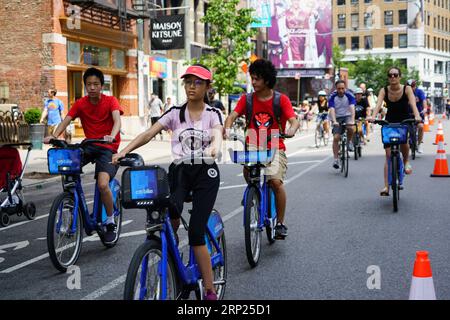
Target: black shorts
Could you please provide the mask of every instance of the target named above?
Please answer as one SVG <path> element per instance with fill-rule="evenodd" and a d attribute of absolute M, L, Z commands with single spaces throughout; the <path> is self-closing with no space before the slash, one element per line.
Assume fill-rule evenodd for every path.
<path fill-rule="evenodd" d="M 192 192 L 192 210 L 189 225 L 188 237 L 190 246 L 200 246 L 205 244 L 205 239 L 206 227 L 218 193 L 220 184 L 220 176 L 217 164 L 197 164 L 191 165 L 187 164 L 183 164 L 178 167 L 171 165 L 170 179 L 172 180 L 171 187 L 171 207 L 169 211 L 171 220 L 180 218 L 183 208 L 184 203 L 188 195 Z"/>
<path fill-rule="evenodd" d="M 95 162 L 95 178 L 96 180 L 99 172 L 105 172 L 109 174 L 111 180 L 114 178 L 118 170 L 119 166 L 111 163 L 112 159 L 113 151 L 104 147 L 93 145 L 89 145 L 84 148 L 83 159 L 83 166 L 91 162 Z"/>

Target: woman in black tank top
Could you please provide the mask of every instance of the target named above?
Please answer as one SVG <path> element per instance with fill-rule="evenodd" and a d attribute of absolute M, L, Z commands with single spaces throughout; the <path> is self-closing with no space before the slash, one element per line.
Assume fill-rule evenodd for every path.
<path fill-rule="evenodd" d="M 384 100 L 386 103 L 387 112 L 385 120 L 391 123 L 398 123 L 409 118 L 410 118 L 409 111 L 409 104 L 408 97 L 406 94 L 406 87 L 404 84 L 403 89 L 403 93 L 401 97 L 398 101 L 389 101 L 388 86 L 384 88 L 385 95 Z"/>
<path fill-rule="evenodd" d="M 375 120 L 380 111 L 384 100 L 388 111 L 386 115 L 385 120 L 391 123 L 397 123 L 410 118 L 409 111 L 409 105 L 413 111 L 416 120 L 421 121 L 420 115 L 417 109 L 415 97 L 411 87 L 400 84 L 401 74 L 401 69 L 392 66 L 388 71 L 389 86 L 384 87 L 379 93 L 377 105 L 372 116 Z M 391 149 L 389 144 L 384 144 L 386 159 L 384 167 L 384 179 L 385 185 L 379 194 L 382 196 L 389 196 L 388 171 L 388 166 L 387 164 L 390 159 Z M 404 161 L 405 174 L 412 174 L 412 168 L 408 160 L 409 154 L 409 145 L 407 143 L 400 146 Z M 402 92 L 401 97 L 395 101 L 389 100 L 389 92 Z"/>

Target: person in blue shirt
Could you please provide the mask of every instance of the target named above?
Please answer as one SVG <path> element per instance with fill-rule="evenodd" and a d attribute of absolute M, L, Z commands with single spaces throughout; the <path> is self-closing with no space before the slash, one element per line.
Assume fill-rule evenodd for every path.
<path fill-rule="evenodd" d="M 408 85 L 410 85 L 414 93 L 416 101 L 417 108 L 423 121 L 425 120 L 424 111 L 425 109 L 426 111 L 426 95 L 424 91 L 418 88 L 417 89 L 417 84 L 415 79 L 409 79 L 407 82 Z M 417 125 L 418 129 L 418 147 L 417 152 L 419 153 L 423 153 L 423 135 L 424 137 L 423 130 L 423 123 L 420 123 Z M 414 115 L 410 107 L 410 112 L 411 118 L 414 118 Z"/>
<path fill-rule="evenodd" d="M 56 98 L 57 90 L 53 88 L 48 90 L 48 98 L 44 104 L 44 109 L 39 123 L 44 123 L 44 121 L 47 117 L 48 134 L 53 134 L 58 125 L 62 122 L 63 116 L 64 105 L 63 105 L 62 101 Z M 65 135 L 64 133 L 64 138 L 66 138 Z"/>
<path fill-rule="evenodd" d="M 352 142 L 353 135 L 355 131 L 354 125 L 355 123 L 355 105 L 356 101 L 354 96 L 350 92 L 346 90 L 346 86 L 344 80 L 339 80 L 335 83 L 336 91 L 330 95 L 328 107 L 329 107 L 329 116 L 333 126 L 332 132 L 334 137 L 333 142 L 333 151 L 334 157 L 333 168 L 339 169 L 339 161 L 338 157 L 340 136 L 343 129 L 341 127 L 343 123 L 345 123 L 347 132 L 348 141 Z M 349 142 L 349 151 L 354 151 L 353 145 Z"/>

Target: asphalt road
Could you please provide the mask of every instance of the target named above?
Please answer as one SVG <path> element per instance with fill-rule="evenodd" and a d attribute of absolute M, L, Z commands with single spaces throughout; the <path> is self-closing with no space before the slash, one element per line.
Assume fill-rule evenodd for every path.
<path fill-rule="evenodd" d="M 425 153 L 412 162 L 414 173 L 405 179 L 405 189 L 402 193 L 398 213 L 393 213 L 391 197 L 380 198 L 379 191 L 383 184 L 382 171 L 384 155 L 378 129 L 363 151 L 363 158 L 357 161 L 350 160 L 349 178 L 345 178 L 331 167 L 332 161 L 330 147 L 316 149 L 313 145 L 312 131 L 297 136 L 288 143 L 289 168 L 286 184 L 288 199 L 286 218 L 289 234 L 286 240 L 269 245 L 263 236 L 262 255 L 258 267 L 250 269 L 245 255 L 241 200 L 244 189 L 240 166 L 232 164 L 220 165 L 222 185 L 215 205 L 225 221 L 228 261 L 228 280 L 225 299 L 408 299 L 416 250 L 429 250 L 437 299 L 450 299 L 450 230 L 450 219 L 448 203 L 450 179 L 429 177 L 433 169 L 436 147 L 432 145 L 437 126 L 425 138 Z M 61 274 L 53 267 L 47 254 L 46 237 L 47 215 L 53 199 L 61 190 L 60 183 L 56 182 L 41 189 L 30 190 L 26 193 L 27 199 L 35 202 L 38 210 L 36 220 L 30 222 L 24 217 L 13 216 L 11 226 L 0 229 L 0 299 L 122 299 L 125 275 L 133 253 L 144 240 L 145 211 L 124 210 L 122 236 L 115 248 L 107 249 L 98 241 L 85 236 L 81 255 L 77 263 L 81 273 L 81 288 L 70 290 L 67 285 L 70 274 Z M 380 288 L 368 289 L 367 282 L 372 273 L 367 273 L 369 266 L 377 266 L 380 271 Z M 93 197 L 92 176 L 87 174 L 85 191 L 89 202 Z M 450 126 L 445 123 L 444 132 L 450 131 Z M 187 234 L 180 232 L 181 241 Z M 168 160 L 159 164 L 167 167 Z"/>

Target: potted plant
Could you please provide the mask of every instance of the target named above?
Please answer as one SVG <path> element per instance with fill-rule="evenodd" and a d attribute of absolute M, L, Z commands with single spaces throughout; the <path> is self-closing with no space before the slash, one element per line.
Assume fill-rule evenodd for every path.
<path fill-rule="evenodd" d="M 42 142 L 44 138 L 45 132 L 45 124 L 40 124 L 40 120 L 42 113 L 41 108 L 31 108 L 25 111 L 24 116 L 25 121 L 29 126 L 29 132 L 30 140 L 33 146 L 33 149 L 42 149 Z"/>

